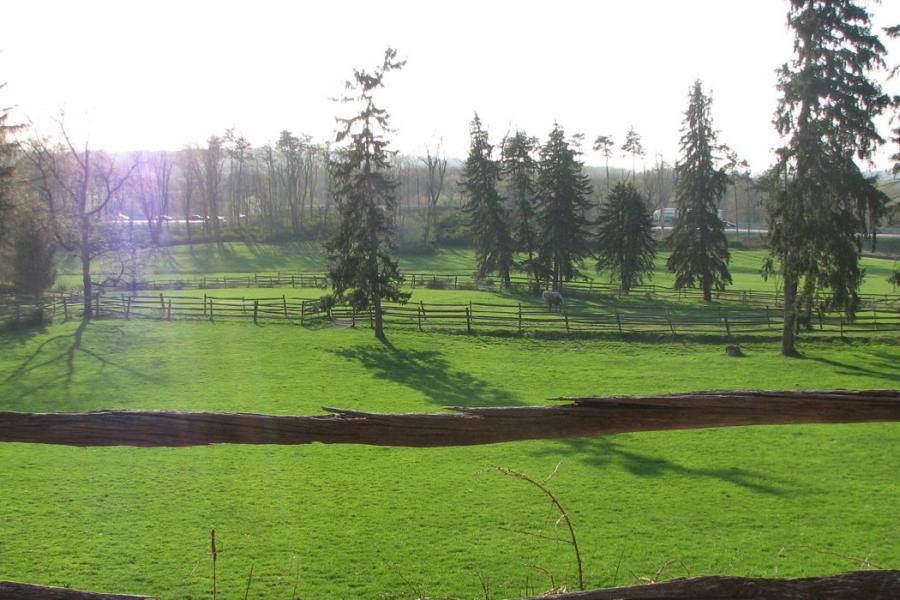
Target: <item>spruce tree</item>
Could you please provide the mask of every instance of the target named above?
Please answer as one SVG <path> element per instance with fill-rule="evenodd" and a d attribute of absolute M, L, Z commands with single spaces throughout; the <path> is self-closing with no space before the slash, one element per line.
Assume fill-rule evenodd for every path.
<path fill-rule="evenodd" d="M 333 264 L 329 271 L 335 296 L 346 301 L 357 310 L 373 310 L 375 336 L 384 341 L 382 301 L 405 301 L 410 295 L 401 291 L 402 278 L 396 261 L 391 257 L 393 228 L 391 220 L 396 204 L 395 192 L 396 184 L 391 175 L 389 144 L 385 136 L 389 130 L 389 114 L 375 103 L 374 94 L 383 84 L 384 77 L 388 72 L 401 68 L 406 62 L 396 60 L 396 50 L 388 48 L 385 53 L 383 63 L 372 71 L 355 70 L 353 81 L 346 82 L 350 95 L 342 99 L 360 106 L 358 113 L 348 118 L 337 118 L 340 128 L 336 138 L 337 143 L 345 143 L 329 166 L 331 175 L 332 193 L 338 208 L 339 225 L 326 246 Z"/>
<path fill-rule="evenodd" d="M 631 182 L 624 183 L 620 182 L 611 191 L 605 203 L 601 206 L 597 224 L 598 228 L 597 237 L 597 270 L 608 273 L 612 283 L 618 283 L 623 293 L 629 293 L 632 288 L 643 283 L 647 279 L 652 278 L 656 248 L 656 241 L 653 235 L 653 218 L 646 201 Z"/>
<path fill-rule="evenodd" d="M 891 100 L 894 112 L 893 119 L 896 125 L 891 131 L 891 142 L 893 142 L 894 150 L 890 157 L 893 162 L 892 169 L 892 173 L 895 178 L 900 174 L 900 94 L 894 94 Z M 885 28 L 885 33 L 892 38 L 900 38 L 900 25 L 897 25 Z M 895 65 L 891 71 L 891 77 L 897 77 L 900 72 L 900 65 Z"/>
<path fill-rule="evenodd" d="M 18 294 L 31 296 L 35 304 L 41 306 L 44 292 L 52 286 L 56 279 L 56 254 L 57 242 L 53 230 L 53 226 L 49 212 L 41 204 L 28 208 L 23 207 L 18 211 L 13 246 L 13 280 Z"/>
<path fill-rule="evenodd" d="M 488 132 L 482 128 L 481 121 L 476 113 L 470 125 L 470 150 L 463 169 L 460 185 L 467 198 L 463 210 L 469 219 L 469 226 L 472 232 L 479 278 L 483 278 L 490 273 L 497 272 L 505 287 L 509 287 L 515 249 L 508 225 L 508 216 L 497 188 L 500 177 L 500 164 L 492 158 L 493 148 L 489 141 Z"/>
<path fill-rule="evenodd" d="M 512 234 L 516 250 L 526 256 L 521 262 L 521 268 L 533 278 L 537 289 L 540 285 L 539 271 L 536 264 L 537 242 L 535 195 L 534 183 L 538 165 L 534 157 L 537 146 L 537 139 L 528 136 L 524 131 L 517 131 L 513 136 L 505 139 L 502 147 L 501 160 L 501 173 L 506 185 L 508 204 L 511 208 Z"/>
<path fill-rule="evenodd" d="M 577 147 L 566 140 L 563 128 L 556 123 L 547 141 L 540 150 L 540 160 L 536 185 L 538 224 L 538 263 L 543 277 L 553 290 L 560 290 L 564 281 L 569 281 L 577 276 L 585 258 L 591 256 L 591 243 L 585 214 L 589 207 L 588 197 L 592 191 L 590 181 L 583 171 L 583 164 L 577 159 L 580 153 Z"/>
<path fill-rule="evenodd" d="M 795 338 L 799 318 L 815 309 L 843 311 L 852 319 L 858 300 L 857 291 L 864 272 L 859 268 L 860 241 L 859 232 L 863 229 L 856 208 L 861 197 L 869 193 L 871 186 L 853 159 L 867 160 L 882 141 L 872 120 L 891 103 L 869 72 L 884 65 L 885 48 L 871 29 L 868 11 L 853 0 L 791 0 L 787 22 L 796 35 L 793 60 L 779 69 L 778 88 L 782 95 L 775 120 L 777 130 L 788 142 L 780 151 L 776 171 L 780 176 L 770 196 L 769 217 L 770 254 L 783 278 L 784 310 L 781 352 L 785 355 L 796 355 Z M 816 297 L 825 299 L 815 307 Z"/>
<path fill-rule="evenodd" d="M 681 137 L 682 158 L 677 167 L 676 203 L 678 212 L 670 238 L 672 251 L 667 263 L 668 269 L 675 274 L 675 285 L 677 289 L 700 286 L 705 301 L 711 301 L 713 288 L 721 290 L 732 281 L 728 266 L 730 256 L 722 220 L 718 216 L 718 208 L 728 185 L 727 173 L 716 165 L 717 134 L 713 128 L 710 111 L 711 99 L 703 93 L 701 81 L 697 80 L 691 90 Z"/>
<path fill-rule="evenodd" d="M 17 158 L 17 144 L 11 139 L 14 133 L 21 129 L 21 126 L 9 124 L 9 109 L 0 107 L 0 247 L 4 244 L 8 227 L 9 217 L 13 208 L 13 179 L 15 165 Z M 0 90 L 6 85 L 0 84 Z"/>

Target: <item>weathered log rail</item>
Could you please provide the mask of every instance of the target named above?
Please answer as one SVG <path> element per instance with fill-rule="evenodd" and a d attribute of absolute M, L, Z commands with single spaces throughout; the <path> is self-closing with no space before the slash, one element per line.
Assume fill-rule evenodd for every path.
<path fill-rule="evenodd" d="M 527 440 L 593 436 L 632 432 L 757 425 L 900 421 L 900 390 L 850 391 L 791 391 L 735 391 L 643 396 L 559 398 L 566 403 L 552 406 L 453 408 L 444 413 L 379 413 L 327 408 L 328 415 L 291 416 L 238 413 L 113 410 L 78 413 L 38 413 L 0 412 L 0 442 L 22 442 L 85 446 L 192 446 L 222 443 L 241 444 L 284 444 L 332 443 L 419 447 L 461 446 Z"/>
<path fill-rule="evenodd" d="M 658 583 L 610 588 L 535 597 L 526 600 L 660 600 L 683 600 L 757 599 L 764 598 L 778 600 L 856 600 L 862 598 L 869 600 L 893 600 L 900 597 L 900 570 L 874 570 L 870 571 L 855 571 L 833 576 L 790 579 L 771 579 L 728 576 L 707 576 L 674 579 Z M 98 593 L 14 582 L 0 581 L 0 600 L 146 600 L 150 597 Z"/>
<path fill-rule="evenodd" d="M 728 576 L 707 576 L 688 578 L 679 578 L 651 584 L 591 590 L 582 592 L 540 596 L 541 600 L 708 600 L 735 599 L 814 600 L 892 600 L 900 597 L 900 570 L 875 570 L 871 571 L 855 571 L 833 576 L 790 579 L 771 579 Z"/>
<path fill-rule="evenodd" d="M 145 596 L 91 592 L 72 589 L 8 581 L 0 581 L 0 600 L 149 600 L 149 596 Z"/>

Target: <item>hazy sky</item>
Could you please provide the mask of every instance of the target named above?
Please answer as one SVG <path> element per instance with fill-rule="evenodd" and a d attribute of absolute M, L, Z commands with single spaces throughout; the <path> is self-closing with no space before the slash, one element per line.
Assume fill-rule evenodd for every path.
<path fill-rule="evenodd" d="M 308 133 L 321 140 L 333 137 L 335 114 L 347 109 L 328 100 L 340 93 L 353 68 L 377 65 L 387 45 L 397 47 L 408 66 L 390 75 L 381 99 L 393 115 L 396 150 L 419 154 L 442 138 L 447 155 L 463 158 L 468 146 L 468 122 L 477 110 L 497 141 L 507 131 L 518 127 L 544 138 L 557 119 L 569 133 L 583 132 L 589 141 L 599 134 L 612 134 L 618 145 L 631 124 L 642 134 L 649 164 L 661 153 L 670 163 L 677 159 L 679 130 L 690 84 L 699 77 L 713 94 L 713 117 L 722 137 L 759 171 L 767 167 L 779 142 L 770 122 L 776 106 L 775 69 L 790 57 L 792 40 L 786 25 L 787 0 L 661 0 L 504 2 L 494 0 L 437 2 L 243 1 L 86 1 L 4 0 L 0 32 L 0 80 L 8 83 L 0 93 L 0 104 L 16 106 L 19 118 L 29 117 L 43 134 L 54 133 L 51 117 L 64 107 L 69 127 L 96 146 L 115 150 L 175 149 L 233 126 L 257 145 L 273 140 L 282 129 Z M 878 27 L 900 23 L 900 1 L 869 5 Z M 886 41 L 890 63 L 900 63 L 900 43 Z M 630 167 L 630 160 L 617 156 L 612 163 Z M 588 149 L 588 163 L 603 162 Z M 893 81 L 886 89 L 897 92 L 900 81 Z M 887 165 L 884 151 L 877 165 Z"/>

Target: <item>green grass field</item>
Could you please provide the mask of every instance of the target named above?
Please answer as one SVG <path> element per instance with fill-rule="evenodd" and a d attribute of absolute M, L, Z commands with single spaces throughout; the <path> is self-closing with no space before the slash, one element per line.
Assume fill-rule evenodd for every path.
<path fill-rule="evenodd" d="M 249 245 L 242 243 L 227 243 L 225 253 L 220 253 L 214 245 L 197 245 L 192 250 L 187 246 L 175 246 L 156 250 L 145 259 L 143 278 L 177 278 L 191 279 L 204 277 L 269 272 L 323 272 L 327 267 L 327 259 L 317 244 L 309 243 L 275 245 L 265 244 Z M 440 248 L 432 254 L 418 255 L 401 255 L 400 260 L 401 268 L 407 272 L 442 273 L 471 273 L 475 270 L 473 252 L 468 249 Z M 732 249 L 731 269 L 734 289 L 773 290 L 779 283 L 775 280 L 764 281 L 759 273 L 766 254 L 764 249 Z M 863 257 L 862 263 L 867 275 L 861 288 L 861 292 L 874 294 L 897 293 L 887 280 L 893 271 L 893 261 L 885 258 Z M 60 270 L 60 282 L 68 286 L 80 285 L 80 263 L 70 258 L 64 258 Z M 656 270 L 651 283 L 671 287 L 675 279 L 664 267 L 669 252 L 660 252 L 656 261 Z M 584 269 L 585 276 L 605 281 L 602 274 L 596 273 L 593 263 L 586 263 Z"/>
<path fill-rule="evenodd" d="M 496 599 L 549 589 L 551 582 L 539 569 L 553 573 L 556 585 L 576 583 L 570 548 L 503 529 L 529 529 L 553 536 L 553 517 L 544 498 L 522 482 L 484 470 L 495 464 L 543 476 L 562 463 L 552 486 L 571 513 L 582 545 L 588 587 L 605 586 L 653 576 L 664 562 L 678 558 L 693 575 L 723 573 L 769 577 L 831 574 L 860 567 L 859 558 L 884 567 L 900 567 L 900 424 L 762 427 L 635 434 L 563 441 L 525 442 L 453 449 L 411 449 L 356 446 L 221 446 L 177 449 L 77 448 L 0 443 L 4 482 L 0 489 L 0 578 L 184 599 L 210 597 L 209 529 L 216 528 L 220 543 L 218 583 L 221 598 L 242 598 L 249 570 L 254 569 L 250 598 L 303 598 L 411 598 L 419 595 L 483 598 L 482 581 L 487 581 Z M 86 325 L 58 322 L 49 328 L 0 334 L 0 410 L 53 411 L 130 408 L 317 414 L 323 405 L 375 411 L 432 411 L 448 406 L 541 404 L 559 395 L 648 393 L 751 388 L 896 388 L 900 379 L 900 342 L 891 338 L 844 341 L 802 339 L 803 360 L 783 360 L 774 341 L 747 342 L 741 359 L 727 358 L 720 342 L 519 337 L 388 329 L 394 349 L 375 342 L 369 329 L 230 323 L 103 320 Z M 149 260 L 147 276 L 165 278 L 281 271 L 322 271 L 327 263 L 314 245 L 254 246 L 230 243 L 224 255 L 207 246 L 170 248 Z M 406 271 L 472 273 L 472 251 L 443 249 L 432 255 L 400 257 Z M 419 289 L 413 301 L 529 303 L 538 300 L 510 293 Z M 762 250 L 734 250 L 732 266 L 736 287 L 763 291 L 776 285 L 759 278 Z M 228 289 L 207 292 L 219 297 L 317 297 L 315 289 Z M 890 260 L 866 258 L 866 293 L 889 293 Z M 602 309 L 611 299 L 572 299 L 572 309 Z M 660 255 L 655 284 L 672 285 Z M 62 263 L 63 281 L 77 283 L 75 264 Z M 618 308 L 662 302 L 637 298 L 616 302 Z M 686 574 L 680 561 L 664 577 Z"/>
<path fill-rule="evenodd" d="M 563 463 L 552 485 L 572 514 L 582 546 L 590 587 L 652 576 L 665 560 L 682 559 L 691 572 L 783 576 L 835 573 L 860 566 L 848 557 L 867 558 L 877 566 L 900 567 L 900 454 L 900 425 L 864 425 L 767 427 L 638 434 L 555 442 L 526 442 L 456 449 L 407 449 L 314 445 L 306 447 L 238 446 L 174 449 L 74 448 L 17 444 L 0 445 L 5 484 L 0 489 L 0 578 L 96 589 L 158 594 L 165 598 L 209 598 L 208 529 L 215 527 L 220 538 L 219 587 L 222 598 L 241 598 L 251 565 L 255 576 L 250 598 L 290 598 L 296 583 L 299 598 L 409 598 L 417 594 L 481 598 L 481 576 L 501 598 L 549 588 L 549 581 L 530 565 L 541 565 L 572 586 L 575 573 L 569 548 L 498 529 L 502 527 L 536 529 L 552 535 L 552 519 L 544 499 L 521 482 L 482 470 L 492 465 L 510 466 L 540 477 Z M 806 360 L 782 360 L 774 344 L 747 345 L 745 359 L 725 358 L 720 344 L 630 343 L 595 340 L 548 340 L 392 332 L 393 351 L 373 341 L 370 330 L 232 324 L 101 321 L 80 329 L 76 323 L 56 324 L 46 330 L 4 335 L 0 366 L 0 410 L 53 411 L 119 407 L 315 414 L 325 405 L 381 411 L 440 410 L 441 406 L 537 404 L 557 395 L 660 392 L 720 388 L 897 388 L 900 346 L 893 343 L 806 343 Z"/>

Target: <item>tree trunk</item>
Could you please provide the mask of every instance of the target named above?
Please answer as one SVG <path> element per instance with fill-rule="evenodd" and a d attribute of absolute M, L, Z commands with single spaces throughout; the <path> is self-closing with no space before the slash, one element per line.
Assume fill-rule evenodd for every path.
<path fill-rule="evenodd" d="M 91 224 L 90 217 L 86 215 L 82 215 L 81 220 L 81 243 L 80 247 L 82 268 L 83 288 L 83 321 L 89 321 L 92 317 L 92 293 L 91 270 L 90 245 L 89 241 Z"/>
<path fill-rule="evenodd" d="M 381 304 L 381 299 L 379 295 L 376 295 L 373 302 L 375 337 L 382 341 L 387 341 L 384 333 L 383 318 Z"/>
<path fill-rule="evenodd" d="M 784 275 L 784 304 L 783 309 L 784 313 L 781 352 L 783 356 L 794 357 L 799 355 L 795 347 L 796 313 L 796 304 L 797 282 L 793 274 L 786 272 Z"/>

